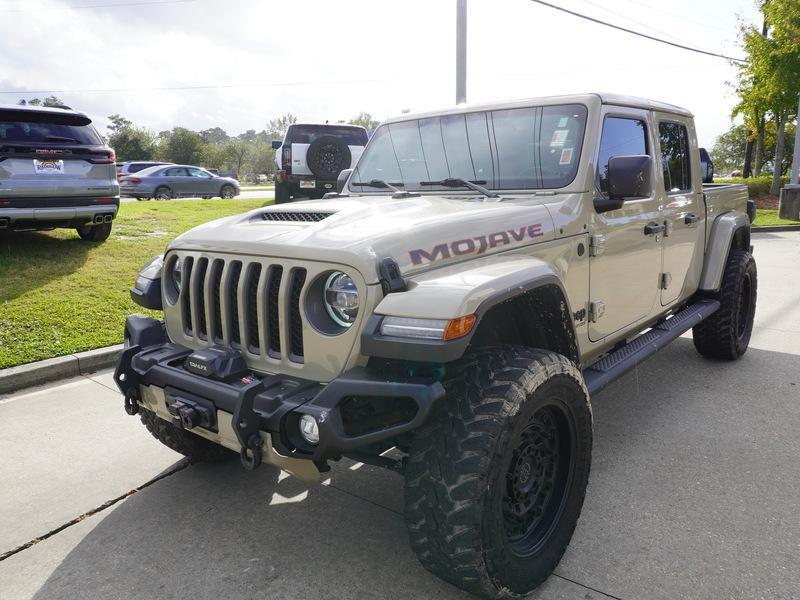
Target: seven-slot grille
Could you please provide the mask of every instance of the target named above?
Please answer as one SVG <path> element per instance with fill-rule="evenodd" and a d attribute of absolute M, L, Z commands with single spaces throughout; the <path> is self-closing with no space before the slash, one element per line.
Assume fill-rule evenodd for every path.
<path fill-rule="evenodd" d="M 300 309 L 300 298 L 307 274 L 304 268 L 286 268 L 279 264 L 263 264 L 258 261 L 188 256 L 183 259 L 183 287 L 179 300 L 181 325 L 185 334 L 208 344 L 226 344 L 246 351 L 253 355 L 277 359 L 286 358 L 291 361 L 302 363 L 304 358 L 302 313 Z M 281 329 L 286 319 L 285 330 L 282 336 Z M 282 305 L 281 296 L 287 301 Z"/>

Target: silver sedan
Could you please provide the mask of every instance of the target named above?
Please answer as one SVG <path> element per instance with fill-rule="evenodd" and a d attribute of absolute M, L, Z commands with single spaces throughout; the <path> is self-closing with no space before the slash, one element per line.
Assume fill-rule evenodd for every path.
<path fill-rule="evenodd" d="M 197 197 L 210 198 L 215 196 L 228 199 L 239 195 L 240 191 L 239 183 L 235 179 L 212 174 L 206 170 L 195 166 L 181 165 L 157 165 L 120 179 L 120 192 L 121 196 L 133 197 L 142 200 L 153 198 L 160 200 L 165 200 L 183 197 Z"/>

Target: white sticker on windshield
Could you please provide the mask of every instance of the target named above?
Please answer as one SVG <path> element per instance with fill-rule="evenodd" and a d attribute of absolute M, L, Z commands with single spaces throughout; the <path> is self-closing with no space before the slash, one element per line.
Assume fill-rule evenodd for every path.
<path fill-rule="evenodd" d="M 550 147 L 559 147 L 563 146 L 566 140 L 567 136 L 569 130 L 565 129 L 558 129 L 553 132 L 550 143 Z"/>
<path fill-rule="evenodd" d="M 567 165 L 571 164 L 573 155 L 573 148 L 564 148 L 561 153 L 560 162 L 559 160 L 559 165 Z"/>
<path fill-rule="evenodd" d="M 561 128 L 566 127 L 568 122 L 568 117 L 564 116 L 566 117 L 561 117 L 559 120 L 558 127 Z"/>

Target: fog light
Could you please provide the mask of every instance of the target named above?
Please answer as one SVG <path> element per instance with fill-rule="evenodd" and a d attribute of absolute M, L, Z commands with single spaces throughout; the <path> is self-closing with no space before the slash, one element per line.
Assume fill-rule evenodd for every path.
<path fill-rule="evenodd" d="M 313 416 L 306 414 L 301 417 L 299 426 L 302 437 L 309 443 L 315 445 L 319 443 L 319 430 L 317 421 Z"/>

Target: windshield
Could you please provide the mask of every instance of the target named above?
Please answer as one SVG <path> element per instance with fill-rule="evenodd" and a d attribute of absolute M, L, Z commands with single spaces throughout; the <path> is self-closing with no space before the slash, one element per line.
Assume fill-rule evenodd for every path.
<path fill-rule="evenodd" d="M 285 143 L 291 144 L 296 143 L 304 143 L 309 144 L 324 136 L 332 136 L 337 138 L 346 144 L 352 146 L 365 146 L 368 140 L 366 131 L 362 128 L 358 127 L 319 125 L 292 125 L 287 132 Z"/>
<path fill-rule="evenodd" d="M 350 182 L 381 180 L 414 191 L 447 189 L 442 186 L 422 186 L 421 182 L 458 178 L 479 183 L 490 189 L 500 190 L 558 188 L 568 185 L 576 175 L 585 128 L 587 109 L 582 105 L 561 105 L 500 110 L 449 115 L 385 124 L 378 128 L 358 163 Z M 353 191 L 370 191 L 368 187 L 349 184 Z"/>

